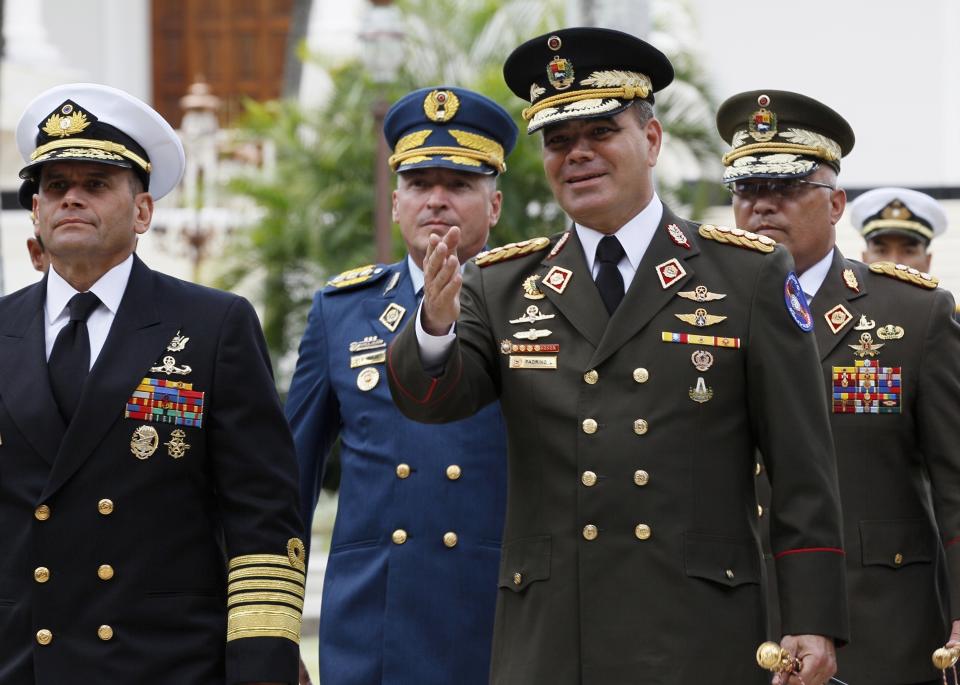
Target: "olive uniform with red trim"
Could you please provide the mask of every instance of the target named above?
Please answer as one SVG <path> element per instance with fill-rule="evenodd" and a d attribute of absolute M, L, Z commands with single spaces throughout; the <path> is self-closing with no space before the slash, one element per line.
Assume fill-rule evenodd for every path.
<path fill-rule="evenodd" d="M 762 447 L 779 490 L 771 510 L 785 633 L 847 637 L 841 528 L 835 466 L 827 413 L 808 311 L 789 297 L 790 255 L 767 239 L 740 231 L 692 224 L 666 210 L 621 305 L 609 316 L 593 281 L 579 240 L 573 230 L 547 241 L 504 247 L 466 267 L 456 342 L 441 374 L 433 378 L 422 369 L 414 327 L 408 324 L 388 350 L 388 370 L 394 399 L 406 415 L 425 422 L 460 420 L 499 398 L 509 436 L 508 504 L 494 638 L 492 683 L 508 685 L 688 684 L 693 682 L 766 683 L 769 677 L 755 665 L 754 652 L 766 635 L 762 567 L 753 479 L 755 449 Z"/>

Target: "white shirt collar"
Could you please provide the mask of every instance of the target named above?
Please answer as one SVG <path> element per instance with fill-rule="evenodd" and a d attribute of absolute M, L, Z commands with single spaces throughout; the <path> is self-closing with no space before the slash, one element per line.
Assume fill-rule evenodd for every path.
<path fill-rule="evenodd" d="M 634 271 L 637 269 L 660 223 L 663 212 L 663 204 L 655 192 L 652 198 L 645 208 L 631 219 L 615 233 L 624 249 L 626 256 Z M 596 250 L 597 246 L 605 234 L 580 224 L 575 224 L 576 231 L 584 251 L 589 269 L 593 273 Z"/>
<path fill-rule="evenodd" d="M 115 316 L 117 312 L 128 282 L 132 270 L 133 258 L 132 253 L 127 259 L 111 269 L 93 284 L 90 289 L 110 311 Z M 70 299 L 78 292 L 58 274 L 55 268 L 51 264 L 48 277 L 45 312 L 48 325 L 60 318 L 67 315 L 65 310 Z"/>
<path fill-rule="evenodd" d="M 423 288 L 424 282 L 424 274 L 422 270 L 414 261 L 411 255 L 408 254 L 407 259 L 407 264 L 413 290 L 414 294 L 418 292 Z"/>
<path fill-rule="evenodd" d="M 812 300 L 823 283 L 831 267 L 835 248 L 832 248 L 823 258 L 805 271 L 798 278 L 800 285 L 808 300 Z"/>

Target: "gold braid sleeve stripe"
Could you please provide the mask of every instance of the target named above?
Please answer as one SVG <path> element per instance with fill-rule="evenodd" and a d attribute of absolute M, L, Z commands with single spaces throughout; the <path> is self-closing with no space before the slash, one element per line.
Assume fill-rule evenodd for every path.
<path fill-rule="evenodd" d="M 73 147 L 98 149 L 118 154 L 134 162 L 147 173 L 151 172 L 152 167 L 149 162 L 121 144 L 104 140 L 66 138 L 61 140 L 52 141 L 37 148 L 31 155 L 31 160 L 35 160 L 44 154 L 53 150 Z"/>
<path fill-rule="evenodd" d="M 727 165 L 739 158 L 752 155 L 782 153 L 814 156 L 829 162 L 840 160 L 839 156 L 832 151 L 824 147 L 787 143 L 770 143 L 755 143 L 732 150 L 723 156 L 722 163 Z"/>
<path fill-rule="evenodd" d="M 764 253 L 769 253 L 774 251 L 776 243 L 771 239 L 751 232 L 706 224 L 699 226 L 698 232 L 701 237 L 723 243 L 754 250 Z"/>
<path fill-rule="evenodd" d="M 230 571 L 228 577 L 228 582 L 250 578 L 278 578 L 293 581 L 305 586 L 305 575 L 298 571 L 287 568 L 287 569 L 268 566 L 255 566 L 251 567 L 240 568 Z"/>
<path fill-rule="evenodd" d="M 939 279 L 928 274 L 901 264 L 897 264 L 888 261 L 871 263 L 869 267 L 871 272 L 888 276 L 918 286 L 930 289 L 935 289 L 938 285 Z"/>
<path fill-rule="evenodd" d="M 251 554 L 249 555 L 244 555 L 232 558 L 229 562 L 228 568 L 232 570 L 242 566 L 261 565 L 266 565 L 271 564 L 286 567 L 290 566 L 289 560 L 287 555 L 270 554 Z"/>
<path fill-rule="evenodd" d="M 529 120 L 538 112 L 546 108 L 562 106 L 579 100 L 611 98 L 630 100 L 637 98 L 645 98 L 649 95 L 650 89 L 644 86 L 623 86 L 614 88 L 598 88 L 586 90 L 579 90 L 551 96 L 523 110 L 522 115 L 523 120 Z"/>
<path fill-rule="evenodd" d="M 227 605 L 230 607 L 247 603 L 279 603 L 288 605 L 302 612 L 304 603 L 304 600 L 285 593 L 269 592 L 245 592 L 231 595 L 228 599 Z"/>
<path fill-rule="evenodd" d="M 457 155 L 474 159 L 486 163 L 495 168 L 501 173 L 506 170 L 506 166 L 502 158 L 493 154 L 476 151 L 461 147 L 449 146 L 434 146 L 418 148 L 393 155 L 387 160 L 394 172 L 402 162 L 417 156 L 450 155 Z"/>
<path fill-rule="evenodd" d="M 289 593 L 298 597 L 302 598 L 306 595 L 302 584 L 289 582 L 284 580 L 276 580 L 258 579 L 256 580 L 246 580 L 234 581 L 229 584 L 228 593 L 234 593 L 250 591 L 279 591 Z"/>
<path fill-rule="evenodd" d="M 227 642 L 237 639 L 256 637 L 274 637 L 285 638 L 299 644 L 300 640 L 301 620 L 300 612 L 286 607 L 274 605 L 253 605 L 233 608 L 228 612 L 227 631 Z"/>
<path fill-rule="evenodd" d="M 907 228 L 922 235 L 928 239 L 932 239 L 935 236 L 933 230 L 919 222 L 912 221 L 880 219 L 866 223 L 861 230 L 861 234 L 866 237 L 875 231 L 884 228 Z"/>

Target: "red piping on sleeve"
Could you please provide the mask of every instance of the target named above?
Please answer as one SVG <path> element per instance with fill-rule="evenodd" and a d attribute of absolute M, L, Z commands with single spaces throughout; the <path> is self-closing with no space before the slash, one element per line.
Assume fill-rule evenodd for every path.
<path fill-rule="evenodd" d="M 828 547 L 816 547 L 814 548 L 803 548 L 787 550 L 775 554 L 774 558 L 779 559 L 785 556 L 794 554 L 805 553 L 813 553 L 822 552 L 838 554 L 842 556 L 846 554 L 842 548 Z"/>

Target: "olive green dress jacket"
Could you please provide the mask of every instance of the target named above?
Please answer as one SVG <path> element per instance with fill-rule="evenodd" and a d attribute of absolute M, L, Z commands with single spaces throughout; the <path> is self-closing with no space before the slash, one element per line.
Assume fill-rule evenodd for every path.
<path fill-rule="evenodd" d="M 762 447 L 778 490 L 771 509 L 785 631 L 847 638 L 843 551 L 835 461 L 813 334 L 801 329 L 794 317 L 809 325 L 809 312 L 791 312 L 783 290 L 793 263 L 787 252 L 750 235 L 691 224 L 666 211 L 619 308 L 609 317 L 590 274 L 576 231 L 501 249 L 466 267 L 456 342 L 440 376 L 431 378 L 421 366 L 414 326 L 409 324 L 388 350 L 388 373 L 393 397 L 405 415 L 427 423 L 460 420 L 499 398 L 507 425 L 509 444 L 508 500 L 490 680 L 498 685 L 688 685 L 695 682 L 766 683 L 771 675 L 757 668 L 754 653 L 766 630 L 754 476 L 755 450 Z"/>

